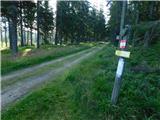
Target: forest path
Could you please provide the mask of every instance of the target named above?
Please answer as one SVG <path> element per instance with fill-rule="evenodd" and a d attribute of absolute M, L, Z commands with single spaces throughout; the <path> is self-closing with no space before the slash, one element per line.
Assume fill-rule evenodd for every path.
<path fill-rule="evenodd" d="M 83 60 L 94 54 L 103 48 L 102 46 L 97 46 L 92 48 L 73 54 L 58 59 L 43 63 L 39 65 L 21 70 L 17 71 L 14 72 L 4 76 L 2 76 L 2 87 L 1 94 L 2 102 L 1 100 L 2 109 L 6 108 L 6 106 L 7 106 L 25 95 L 30 92 L 34 89 L 38 87 L 44 83 L 50 80 L 54 80 L 57 76 L 59 76 L 65 72 L 65 70 L 66 70 L 79 63 Z"/>

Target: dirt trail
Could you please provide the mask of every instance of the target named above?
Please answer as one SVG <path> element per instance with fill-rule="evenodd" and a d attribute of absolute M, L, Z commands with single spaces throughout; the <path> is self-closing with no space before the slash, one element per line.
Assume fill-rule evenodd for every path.
<path fill-rule="evenodd" d="M 100 50 L 103 47 L 96 47 L 89 49 L 81 52 L 70 55 L 48 62 L 43 63 L 39 65 L 33 67 L 27 68 L 23 70 L 14 72 L 10 74 L 3 77 L 2 78 L 2 86 L 3 84 L 3 83 L 12 79 L 17 79 L 18 76 L 22 76 L 21 80 L 18 80 L 14 83 L 2 89 L 1 94 L 2 101 L 1 106 L 2 104 L 2 109 L 4 108 L 11 103 L 12 103 L 18 99 L 25 95 L 35 88 L 39 86 L 43 83 L 50 80 L 54 80 L 57 76 L 61 74 L 66 70 L 77 64 L 83 60 L 87 58 Z M 24 73 L 25 74 L 29 74 L 31 72 L 33 72 L 39 69 L 43 69 L 44 67 L 49 66 L 54 64 L 58 64 L 59 62 L 61 65 L 56 67 L 56 66 L 51 69 L 45 69 L 42 73 L 30 76 L 26 78 L 23 78 Z"/>
<path fill-rule="evenodd" d="M 74 54 L 78 55 L 76 54 L 82 54 L 86 52 L 91 50 L 92 49 L 88 49 L 86 50 L 76 53 L 63 57 L 57 59 L 47 62 L 45 62 L 39 65 L 36 65 L 32 67 L 27 68 L 20 70 L 18 70 L 14 72 L 12 72 L 9 74 L 2 76 L 2 81 L 9 80 L 11 78 L 21 75 L 26 74 L 26 73 L 34 71 L 43 67 L 44 66 L 51 64 L 53 64 L 57 62 L 60 62 L 67 59 L 72 57 L 76 55 Z M 93 49 L 95 48 L 91 48 Z"/>

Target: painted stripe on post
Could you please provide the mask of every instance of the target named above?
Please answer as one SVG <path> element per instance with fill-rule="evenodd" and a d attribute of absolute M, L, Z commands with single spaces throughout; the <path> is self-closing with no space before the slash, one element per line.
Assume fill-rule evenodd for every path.
<path fill-rule="evenodd" d="M 128 40 L 120 40 L 120 48 L 123 49 L 126 47 L 126 41 Z"/>
<path fill-rule="evenodd" d="M 117 77 L 121 77 L 123 71 L 124 63 L 124 59 L 122 58 L 120 58 L 118 62 L 117 70 L 116 73 Z"/>

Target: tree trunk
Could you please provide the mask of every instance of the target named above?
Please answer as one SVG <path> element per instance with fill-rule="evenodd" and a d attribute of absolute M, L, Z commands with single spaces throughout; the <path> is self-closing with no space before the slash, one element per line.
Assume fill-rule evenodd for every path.
<path fill-rule="evenodd" d="M 24 29 L 23 34 L 23 39 L 24 41 L 23 42 L 25 46 L 26 44 L 26 31 Z"/>
<path fill-rule="evenodd" d="M 139 21 L 139 14 L 138 5 L 140 4 L 136 4 L 136 10 L 137 8 L 135 16 L 136 17 L 135 21 L 135 25 L 137 25 Z M 136 32 L 134 30 L 133 35 L 132 39 L 131 37 L 132 41 L 132 45 L 134 48 L 135 44 Z"/>
<path fill-rule="evenodd" d="M 12 34 L 11 27 L 11 21 L 8 17 L 8 24 L 9 28 L 8 26 L 9 30 L 9 44 L 11 50 L 12 48 L 12 37 L 11 32 Z"/>
<path fill-rule="evenodd" d="M 29 45 L 29 31 L 27 31 L 27 45 Z"/>
<path fill-rule="evenodd" d="M 45 33 L 44 36 L 44 44 L 49 44 L 49 42 L 47 38 L 48 38 L 47 35 L 47 33 Z"/>
<path fill-rule="evenodd" d="M 52 39 L 50 35 L 49 36 L 49 45 L 51 43 L 51 39 Z"/>
<path fill-rule="evenodd" d="M 135 45 L 135 42 L 136 34 L 134 31 L 132 39 L 132 47 L 136 46 Z"/>
<path fill-rule="evenodd" d="M 158 25 L 158 22 L 155 22 L 149 30 L 149 31 L 146 32 L 144 38 L 144 48 L 148 48 L 150 43 L 152 42 L 153 37 L 155 33 L 155 31 Z"/>
<path fill-rule="evenodd" d="M 136 16 L 135 24 L 138 24 L 139 20 L 139 15 L 138 4 L 137 4 L 136 8 L 137 7 L 136 13 L 135 17 Z"/>
<path fill-rule="evenodd" d="M 3 47 L 3 37 L 2 26 L 1 28 L 1 32 L 0 30 L 1 34 L 1 47 Z"/>
<path fill-rule="evenodd" d="M 58 43 L 58 34 L 57 29 L 56 27 L 56 31 L 55 40 L 55 45 L 59 44 Z"/>
<path fill-rule="evenodd" d="M 39 40 L 40 42 L 40 36 L 39 25 L 39 21 L 40 17 L 39 19 L 39 13 L 40 1 L 38 0 L 37 3 L 37 48 L 40 48 L 40 44 Z"/>
<path fill-rule="evenodd" d="M 62 33 L 60 33 L 59 38 L 60 45 L 62 45 Z"/>
<path fill-rule="evenodd" d="M 71 44 L 75 43 L 74 42 L 74 34 L 72 32 L 71 37 Z"/>
<path fill-rule="evenodd" d="M 5 42 L 7 48 L 7 25 L 5 20 Z"/>
<path fill-rule="evenodd" d="M 152 20 L 154 19 L 153 16 L 154 3 L 156 3 L 154 1 L 150 1 L 149 12 L 149 19 Z"/>
<path fill-rule="evenodd" d="M 22 1 L 20 1 L 20 23 L 21 35 L 21 46 L 24 46 L 23 31 L 23 24 L 22 11 Z"/>
<path fill-rule="evenodd" d="M 16 56 L 18 51 L 17 42 L 17 21 L 14 19 L 13 18 L 10 22 L 10 28 L 11 36 L 11 40 L 12 42 L 11 43 L 13 56 Z"/>
<path fill-rule="evenodd" d="M 80 35 L 77 35 L 76 42 L 77 46 L 80 42 L 79 39 L 80 39 Z"/>
<path fill-rule="evenodd" d="M 15 0 L 14 2 L 13 0 L 11 3 L 12 8 L 11 6 L 10 12 L 12 13 L 11 17 L 12 16 L 10 20 L 9 21 L 10 25 L 9 23 L 10 28 L 9 26 L 10 30 L 10 32 L 9 30 L 10 34 L 11 40 L 10 38 L 11 43 L 12 53 L 14 57 L 16 56 L 18 51 L 17 40 L 17 16 L 18 10 L 16 4 Z"/>
<path fill-rule="evenodd" d="M 144 48 L 148 48 L 150 36 L 149 33 L 149 32 L 148 30 L 145 34 L 144 39 Z"/>
<path fill-rule="evenodd" d="M 51 39 L 51 43 L 54 44 L 54 31 L 52 29 L 52 32 L 51 37 L 52 35 Z"/>
<path fill-rule="evenodd" d="M 56 13 L 56 28 L 55 41 L 55 45 L 57 45 L 59 41 L 58 40 L 59 33 L 58 35 L 59 32 L 58 27 L 58 21 L 57 23 L 58 20 L 57 15 L 58 17 L 57 13 L 58 15 L 58 0 L 57 0 L 56 7 L 57 8 Z"/>
<path fill-rule="evenodd" d="M 32 28 L 30 28 L 30 34 L 31 46 L 33 45 L 32 32 Z"/>

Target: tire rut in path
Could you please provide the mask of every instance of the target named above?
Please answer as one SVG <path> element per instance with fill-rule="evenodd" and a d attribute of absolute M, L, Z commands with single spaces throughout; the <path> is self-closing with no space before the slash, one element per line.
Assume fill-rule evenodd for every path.
<path fill-rule="evenodd" d="M 58 68 L 54 69 L 50 71 L 46 74 L 39 75 L 38 77 L 33 77 L 27 80 L 19 81 L 3 90 L 1 92 L 2 104 L 1 102 L 2 109 L 3 109 L 16 100 L 20 98 L 30 92 L 30 91 L 38 86 L 40 86 L 43 82 L 51 80 L 53 80 L 59 75 L 63 73 L 66 69 L 70 68 L 74 65 L 78 64 L 78 63 L 92 55 L 101 49 L 103 48 L 98 47 L 96 48 L 90 48 L 92 49 L 87 51 L 89 52 L 85 53 L 85 52 L 78 58 L 72 61 L 70 61 L 70 63 L 65 64 L 62 66 Z M 43 68 L 43 66 L 55 63 L 56 60 L 48 62 L 38 66 L 37 69 L 40 66 Z M 26 69 L 28 70 L 23 72 L 26 74 L 28 73 L 26 72 L 31 72 L 31 70 L 30 69 Z M 65 60 L 65 58 L 61 58 L 61 59 L 56 61 L 62 62 L 62 59 Z M 74 57 L 74 55 L 71 55 L 69 56 Z M 34 67 L 33 71 L 35 69 Z M 13 73 L 13 75 L 12 78 L 14 75 Z"/>

